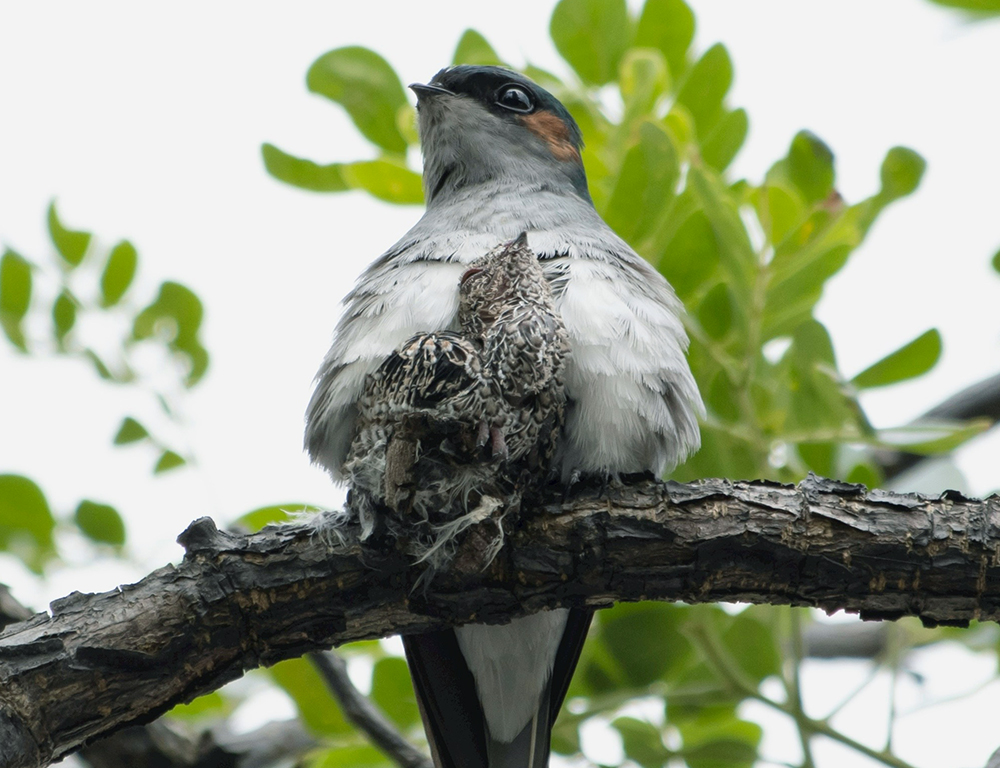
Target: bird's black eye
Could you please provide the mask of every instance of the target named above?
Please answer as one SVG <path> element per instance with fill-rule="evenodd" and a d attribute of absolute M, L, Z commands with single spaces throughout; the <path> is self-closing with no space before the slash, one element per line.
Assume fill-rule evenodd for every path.
<path fill-rule="evenodd" d="M 496 102 L 499 106 L 512 111 L 522 113 L 530 113 L 534 108 L 534 102 L 530 95 L 523 87 L 515 85 L 506 85 L 499 90 L 497 95 Z"/>

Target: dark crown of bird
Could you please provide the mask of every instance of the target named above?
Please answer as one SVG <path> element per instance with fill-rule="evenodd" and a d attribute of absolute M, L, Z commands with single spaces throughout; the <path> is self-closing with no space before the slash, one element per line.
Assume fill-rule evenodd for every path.
<path fill-rule="evenodd" d="M 411 84 L 418 98 L 418 111 L 424 158 L 424 183 L 428 205 L 460 193 L 465 188 L 493 181 L 516 180 L 523 183 L 564 183 L 583 199 L 590 200 L 580 152 L 583 144 L 580 129 L 564 106 L 549 92 L 522 74 L 497 66 L 460 65 L 440 70 L 428 84 Z"/>

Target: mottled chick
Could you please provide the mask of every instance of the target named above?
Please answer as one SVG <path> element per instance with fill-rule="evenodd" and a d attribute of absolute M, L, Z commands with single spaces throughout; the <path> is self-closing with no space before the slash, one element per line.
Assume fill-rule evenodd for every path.
<path fill-rule="evenodd" d="M 443 330 L 415 335 L 395 351 L 367 378 L 358 406 L 357 429 L 344 467 L 351 487 L 349 506 L 360 518 L 363 539 L 383 525 L 417 561 L 426 561 L 434 571 L 453 559 L 461 532 L 480 525 L 479 567 L 486 567 L 503 544 L 502 517 L 518 507 L 523 492 L 550 477 L 566 404 L 562 374 L 569 351 L 568 337 L 539 263 L 523 235 L 471 263 L 462 275 L 459 290 L 458 331 Z"/>

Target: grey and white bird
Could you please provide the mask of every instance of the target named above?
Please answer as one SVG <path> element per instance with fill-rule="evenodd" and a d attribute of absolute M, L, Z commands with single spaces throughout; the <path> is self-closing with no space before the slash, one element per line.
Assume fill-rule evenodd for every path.
<path fill-rule="evenodd" d="M 523 490 L 547 481 L 563 421 L 566 401 L 562 376 L 570 346 L 542 268 L 523 234 L 513 242 L 499 246 L 470 265 L 459 281 L 458 331 L 443 330 L 414 335 L 396 350 L 369 376 L 358 404 L 356 434 L 344 465 L 351 491 L 349 511 L 360 520 L 363 540 L 378 527 L 393 536 L 419 562 L 428 562 L 428 576 L 450 562 L 462 532 L 490 519 L 476 563 L 481 568 L 489 564 L 503 543 L 502 517 L 519 506 Z"/>
<path fill-rule="evenodd" d="M 321 367 L 307 415 L 306 446 L 313 460 L 327 468 L 335 479 L 345 480 L 345 460 L 353 440 L 365 380 L 397 346 L 416 333 L 454 326 L 458 309 L 458 280 L 469 263 L 497 244 L 526 231 L 551 285 L 570 340 L 571 354 L 564 374 L 568 405 L 557 460 L 565 479 L 580 473 L 606 477 L 648 471 L 659 474 L 691 454 L 700 444 L 697 417 L 704 409 L 685 356 L 688 342 L 682 322 L 683 307 L 666 281 L 607 226 L 593 207 L 581 158 L 582 138 L 578 127 L 559 100 L 524 76 L 496 66 L 458 66 L 440 71 L 429 84 L 410 86 L 417 94 L 427 208 L 420 221 L 367 269 L 347 298 L 331 349 Z M 441 768 L 542 768 L 547 764 L 551 725 L 565 695 L 592 614 L 585 607 L 541 612 L 501 626 L 472 625 L 403 639 L 434 758 Z"/>

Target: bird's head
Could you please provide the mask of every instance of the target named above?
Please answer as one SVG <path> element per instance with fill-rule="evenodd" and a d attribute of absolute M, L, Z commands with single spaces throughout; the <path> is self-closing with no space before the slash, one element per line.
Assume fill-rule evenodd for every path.
<path fill-rule="evenodd" d="M 420 133 L 424 158 L 424 184 L 428 205 L 468 186 L 492 182 L 538 183 L 561 186 L 589 201 L 586 178 L 581 159 L 582 137 L 578 126 L 563 105 L 551 94 L 523 75 L 501 67 L 461 65 L 440 70 L 428 84 L 414 84 L 409 87 L 417 94 Z"/>
<path fill-rule="evenodd" d="M 483 256 L 472 262 L 462 275 L 459 287 L 459 321 L 464 333 L 478 339 L 505 309 L 516 306 L 528 306 L 549 305 L 552 301 L 551 291 L 537 257 L 527 244 L 527 233 L 523 233 L 513 241 L 498 246 Z"/>

